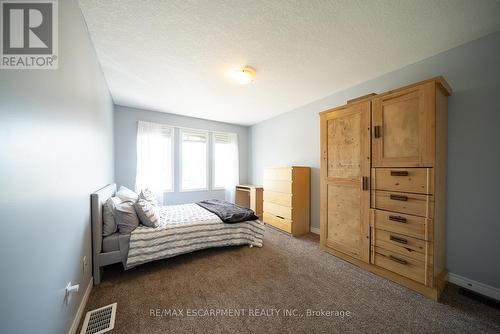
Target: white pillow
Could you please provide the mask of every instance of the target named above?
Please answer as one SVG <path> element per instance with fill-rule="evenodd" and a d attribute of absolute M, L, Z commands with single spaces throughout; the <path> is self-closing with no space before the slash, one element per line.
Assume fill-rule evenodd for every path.
<path fill-rule="evenodd" d="M 117 225 L 113 215 L 113 211 L 115 206 L 115 203 L 119 204 L 123 201 L 117 197 L 112 197 L 107 200 L 103 206 L 103 224 L 102 235 L 104 236 L 108 236 L 115 233 L 117 230 Z"/>
<path fill-rule="evenodd" d="M 121 185 L 116 195 L 118 197 L 123 201 L 129 201 L 136 202 L 138 198 L 138 194 L 131 190 Z"/>
<path fill-rule="evenodd" d="M 139 197 L 138 201 L 134 205 L 137 214 L 142 224 L 146 226 L 154 228 L 159 226 L 159 207 L 155 205 L 149 201 L 143 198 Z"/>

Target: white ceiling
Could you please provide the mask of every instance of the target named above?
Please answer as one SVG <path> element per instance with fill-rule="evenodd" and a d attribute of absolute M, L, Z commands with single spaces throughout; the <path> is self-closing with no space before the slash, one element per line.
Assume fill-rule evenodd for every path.
<path fill-rule="evenodd" d="M 337 91 L 428 57 L 500 29 L 500 0 L 343 0 L 198 0 L 139 1 L 135 0 L 79 0 L 115 103 L 123 105 L 246 125 L 254 124 L 331 94 Z M 248 64 L 257 70 L 256 82 L 243 86 L 232 83 L 227 74 L 229 70 Z"/>

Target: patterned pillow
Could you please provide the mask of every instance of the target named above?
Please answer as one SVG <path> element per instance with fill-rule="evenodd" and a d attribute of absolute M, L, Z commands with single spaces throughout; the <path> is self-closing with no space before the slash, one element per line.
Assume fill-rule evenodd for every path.
<path fill-rule="evenodd" d="M 159 226 L 159 208 L 158 206 L 143 198 L 139 197 L 139 199 L 134 205 L 138 216 L 142 224 L 146 226 L 154 228 Z M 142 191 L 141 194 L 142 196 Z"/>
<path fill-rule="evenodd" d="M 142 199 L 141 198 L 151 203 L 152 205 L 157 206 L 158 206 L 158 202 L 156 197 L 148 188 L 142 190 L 139 196 L 139 199 Z"/>

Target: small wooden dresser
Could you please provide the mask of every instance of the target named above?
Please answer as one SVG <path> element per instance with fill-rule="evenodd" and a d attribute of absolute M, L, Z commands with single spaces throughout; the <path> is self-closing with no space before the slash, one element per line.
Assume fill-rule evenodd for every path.
<path fill-rule="evenodd" d="M 251 185 L 237 185 L 235 188 L 235 204 L 248 208 L 254 211 L 256 216 L 262 219 L 263 201 L 263 189 L 261 186 Z"/>
<path fill-rule="evenodd" d="M 310 216 L 310 167 L 290 166 L 292 167 L 267 168 L 264 172 L 264 210 L 263 219 L 265 223 L 273 226 L 295 236 L 302 235 L 309 232 Z"/>

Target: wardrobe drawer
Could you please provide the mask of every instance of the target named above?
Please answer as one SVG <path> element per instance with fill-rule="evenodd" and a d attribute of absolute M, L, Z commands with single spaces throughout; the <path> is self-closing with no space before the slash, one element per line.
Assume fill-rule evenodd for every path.
<path fill-rule="evenodd" d="M 273 203 L 284 206 L 288 207 L 292 207 L 292 195 L 290 194 L 276 192 L 270 191 L 264 191 L 264 201 L 266 202 Z"/>
<path fill-rule="evenodd" d="M 293 180 L 292 179 L 292 169 L 290 168 L 268 168 L 264 170 L 264 180 L 289 181 Z"/>
<path fill-rule="evenodd" d="M 432 230 L 433 224 L 432 220 L 422 217 L 380 210 L 371 209 L 370 218 L 370 225 L 374 228 L 397 233 L 425 240 L 432 240 Z"/>
<path fill-rule="evenodd" d="M 377 229 L 372 229 L 372 237 L 371 241 L 373 246 L 380 247 L 425 263 L 426 255 L 429 251 L 428 246 L 428 242 L 418 239 L 395 233 Z"/>
<path fill-rule="evenodd" d="M 433 218 L 433 206 L 434 202 L 433 196 L 429 195 L 382 191 L 376 190 L 372 192 L 372 207 L 379 209 L 414 215 L 430 218 Z"/>
<path fill-rule="evenodd" d="M 263 221 L 267 224 L 271 225 L 286 232 L 291 233 L 292 233 L 292 221 L 284 218 L 278 217 L 267 212 L 263 212 Z"/>
<path fill-rule="evenodd" d="M 292 182 L 288 181 L 265 180 L 264 180 L 264 191 L 269 191 L 285 193 L 290 194 L 292 193 Z"/>
<path fill-rule="evenodd" d="M 292 219 L 292 208 L 273 203 L 268 202 L 264 201 L 264 203 L 263 207 L 264 211 L 272 214 L 276 216 L 281 217 L 288 219 Z"/>
<path fill-rule="evenodd" d="M 371 189 L 382 190 L 404 192 L 427 194 L 434 194 L 433 168 L 372 168 L 372 182 Z"/>
<path fill-rule="evenodd" d="M 374 254 L 373 259 L 374 264 L 381 267 L 398 274 L 409 278 L 423 284 L 426 284 L 426 270 L 424 262 L 419 261 L 399 254 L 379 247 L 373 247 Z"/>

